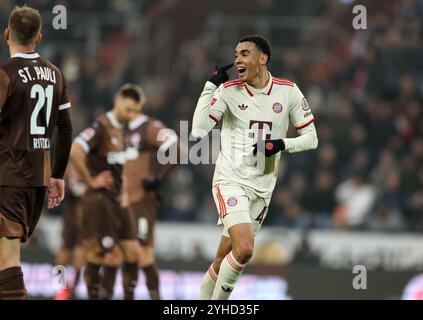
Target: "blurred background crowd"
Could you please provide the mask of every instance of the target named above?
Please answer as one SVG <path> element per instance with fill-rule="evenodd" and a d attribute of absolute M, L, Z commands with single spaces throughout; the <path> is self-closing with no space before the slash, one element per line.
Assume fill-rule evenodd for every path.
<path fill-rule="evenodd" d="M 114 93 L 125 81 L 143 84 L 147 95 L 146 113 L 160 119 L 179 134 L 181 121 L 191 121 L 197 99 L 213 67 L 231 62 L 234 56 L 234 49 L 240 37 L 250 33 L 259 33 L 269 38 L 274 49 L 270 69 L 274 76 L 287 78 L 297 83 L 306 96 L 315 116 L 319 142 L 317 151 L 283 156 L 279 179 L 265 225 L 279 225 L 307 230 L 311 228 L 376 230 L 381 231 L 423 231 L 423 47 L 422 39 L 423 0 L 363 1 L 367 9 L 367 30 L 354 30 L 352 26 L 352 6 L 362 3 L 345 0 L 286 1 L 268 0 L 199 1 L 195 0 L 74 0 L 70 1 L 28 0 L 27 4 L 40 9 L 44 19 L 44 40 L 38 51 L 61 67 L 69 83 L 76 134 L 86 127 L 99 114 L 111 108 Z M 158 220 L 216 222 L 217 216 L 211 192 L 211 182 L 214 165 L 179 165 L 170 175 L 163 186 L 163 205 Z M 57 4 L 65 5 L 68 16 L 66 31 L 52 29 L 52 8 Z M 20 1 L 0 0 L 0 25 L 6 27 L 9 13 L 15 4 L 24 4 Z M 9 56 L 4 43 L 0 51 L 2 61 Z M 288 134 L 293 137 L 297 133 L 292 130 Z"/>

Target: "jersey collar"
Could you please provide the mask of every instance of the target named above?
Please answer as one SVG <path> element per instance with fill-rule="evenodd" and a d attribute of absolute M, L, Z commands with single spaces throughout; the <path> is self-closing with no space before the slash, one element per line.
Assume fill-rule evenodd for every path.
<path fill-rule="evenodd" d="M 271 74 L 268 70 L 269 80 L 267 84 L 264 88 L 258 89 L 255 88 L 245 83 L 244 86 L 246 90 L 250 96 L 265 94 L 266 95 L 270 95 L 273 85 L 273 79 Z"/>
<path fill-rule="evenodd" d="M 132 130 L 133 130 L 139 127 L 148 120 L 149 117 L 145 115 L 141 115 L 141 116 L 134 120 L 129 123 L 129 129 Z"/>
<path fill-rule="evenodd" d="M 14 54 L 11 58 L 15 58 L 32 59 L 36 59 L 40 57 L 38 53 L 36 52 L 32 53 L 18 53 Z"/>
<path fill-rule="evenodd" d="M 118 129 L 122 129 L 123 128 L 123 124 L 119 123 L 110 111 L 106 113 L 106 116 L 109 120 L 113 126 L 114 127 Z"/>

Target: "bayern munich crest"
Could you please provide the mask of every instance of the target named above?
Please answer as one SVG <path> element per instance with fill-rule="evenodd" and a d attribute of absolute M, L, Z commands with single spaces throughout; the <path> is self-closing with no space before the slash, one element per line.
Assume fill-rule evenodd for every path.
<path fill-rule="evenodd" d="M 273 104 L 272 108 L 275 113 L 279 113 L 282 112 L 283 108 L 283 105 L 281 103 L 277 102 Z"/>
<path fill-rule="evenodd" d="M 236 206 L 238 202 L 236 198 L 234 197 L 230 197 L 227 201 L 228 206 L 232 207 Z"/>

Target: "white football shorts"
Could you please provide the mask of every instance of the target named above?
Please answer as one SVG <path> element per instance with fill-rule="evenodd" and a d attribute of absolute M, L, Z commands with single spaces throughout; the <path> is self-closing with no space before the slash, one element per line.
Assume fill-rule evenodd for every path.
<path fill-rule="evenodd" d="M 229 237 L 228 229 L 235 225 L 243 223 L 252 223 L 253 225 L 254 235 L 256 235 L 267 215 L 271 198 L 263 198 L 258 196 L 254 191 L 247 187 L 234 183 L 228 183 L 224 182 L 213 185 L 213 196 L 219 214 L 218 225 L 223 224 L 224 226 L 223 235 Z"/>

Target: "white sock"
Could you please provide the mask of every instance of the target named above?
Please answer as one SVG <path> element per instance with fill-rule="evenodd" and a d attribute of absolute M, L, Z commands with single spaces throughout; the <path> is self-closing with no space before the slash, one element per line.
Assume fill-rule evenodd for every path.
<path fill-rule="evenodd" d="M 223 260 L 221 264 L 215 287 L 212 296 L 211 300 L 227 300 L 229 297 L 233 289 L 245 266 L 245 265 L 238 262 L 234 257 L 231 251 Z"/>
<path fill-rule="evenodd" d="M 210 300 L 212 296 L 215 285 L 218 277 L 216 273 L 213 268 L 213 264 L 212 263 L 203 278 L 201 284 L 200 293 L 198 299 L 201 300 Z"/>

